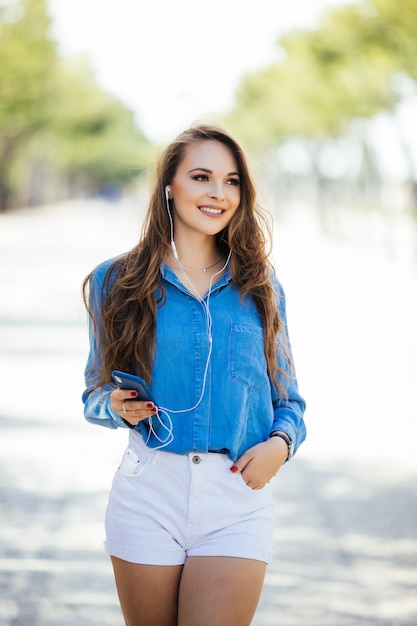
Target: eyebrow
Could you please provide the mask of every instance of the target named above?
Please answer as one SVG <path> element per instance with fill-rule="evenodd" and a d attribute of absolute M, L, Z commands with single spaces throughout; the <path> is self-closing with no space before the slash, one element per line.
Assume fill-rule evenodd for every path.
<path fill-rule="evenodd" d="M 213 173 L 212 170 L 206 168 L 200 167 L 196 167 L 198 168 L 194 168 L 188 171 L 188 173 L 191 173 L 195 171 L 201 171 L 206 172 L 211 174 Z M 230 172 L 226 175 L 229 176 L 233 176 L 231 175 L 239 176 L 239 173 L 237 172 Z"/>

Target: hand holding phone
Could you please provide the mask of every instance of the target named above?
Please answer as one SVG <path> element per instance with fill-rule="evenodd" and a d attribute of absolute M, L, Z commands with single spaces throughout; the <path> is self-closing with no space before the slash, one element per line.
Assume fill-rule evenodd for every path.
<path fill-rule="evenodd" d="M 160 443 L 155 449 L 161 448 L 172 442 L 174 438 L 172 431 L 172 421 L 165 409 L 160 409 L 156 406 L 151 393 L 145 381 L 137 376 L 116 370 L 112 371 L 112 377 L 119 390 L 128 390 L 137 392 L 137 396 L 134 400 L 130 398 L 126 398 L 122 400 L 118 397 L 112 404 L 112 408 L 117 411 L 120 416 L 129 428 L 135 428 L 140 421 L 149 418 L 148 429 L 149 432 L 148 439 L 152 433 Z M 159 435 L 154 429 L 152 423 L 152 416 L 155 415 L 160 427 Z M 137 407 L 137 401 L 146 402 L 146 409 L 142 408 L 131 408 Z M 167 416 L 167 425 L 163 422 L 159 414 L 160 410 Z M 119 392 L 113 391 L 110 397 L 115 394 Z M 165 438 L 161 436 L 161 431 Z"/>
<path fill-rule="evenodd" d="M 116 370 L 112 371 L 112 377 L 119 389 L 129 390 L 133 390 L 137 392 L 137 396 L 136 400 L 146 401 L 147 400 L 154 402 L 152 395 L 145 381 L 141 378 L 137 376 Z"/>

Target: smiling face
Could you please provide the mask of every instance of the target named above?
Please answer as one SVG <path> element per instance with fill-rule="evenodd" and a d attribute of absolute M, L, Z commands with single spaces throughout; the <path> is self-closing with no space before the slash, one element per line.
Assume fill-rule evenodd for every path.
<path fill-rule="evenodd" d="M 174 211 L 173 215 L 175 235 L 179 236 L 196 234 L 213 236 L 225 228 L 230 222 L 240 203 L 240 180 L 237 163 L 230 149 L 220 142 L 211 140 L 203 140 L 188 147 L 171 183 L 170 197 L 173 201 Z"/>

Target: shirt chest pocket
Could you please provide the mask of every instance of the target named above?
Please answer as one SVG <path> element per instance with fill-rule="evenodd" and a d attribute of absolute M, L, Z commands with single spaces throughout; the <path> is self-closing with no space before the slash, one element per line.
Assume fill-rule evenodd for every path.
<path fill-rule="evenodd" d="M 228 374 L 230 378 L 237 382 L 246 386 L 250 392 L 269 390 L 269 381 L 267 373 L 267 368 L 264 350 L 263 328 L 253 324 L 243 323 L 231 323 L 228 344 Z"/>

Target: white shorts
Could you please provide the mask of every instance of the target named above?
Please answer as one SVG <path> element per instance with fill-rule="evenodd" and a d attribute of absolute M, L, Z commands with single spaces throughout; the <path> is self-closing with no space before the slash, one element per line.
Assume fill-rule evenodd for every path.
<path fill-rule="evenodd" d="M 148 448 L 139 434 L 131 432 L 129 446 L 125 452 L 112 484 L 106 516 L 106 534 L 105 549 L 107 553 L 129 562 L 154 565 L 182 565 L 188 556 L 224 556 L 254 559 L 268 563 L 271 559 L 274 520 L 272 495 L 269 483 L 261 490 L 253 490 L 246 485 L 240 473 L 233 474 L 230 469 L 233 463 L 227 455 L 215 453 L 180 455 Z"/>

